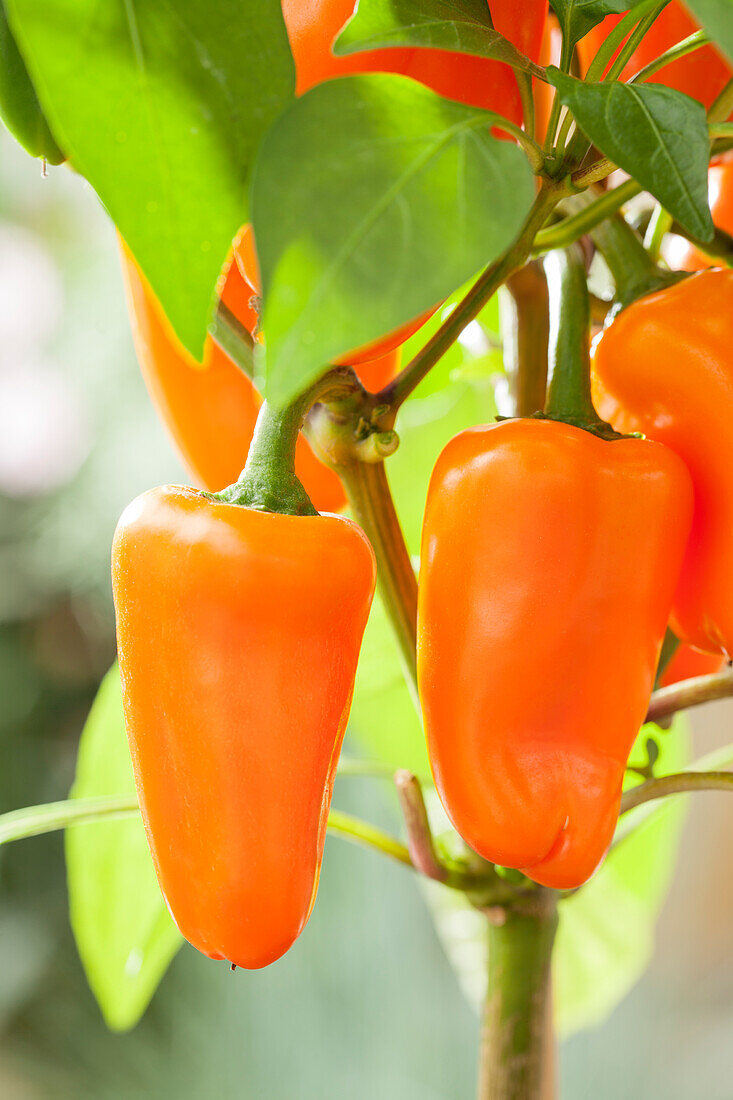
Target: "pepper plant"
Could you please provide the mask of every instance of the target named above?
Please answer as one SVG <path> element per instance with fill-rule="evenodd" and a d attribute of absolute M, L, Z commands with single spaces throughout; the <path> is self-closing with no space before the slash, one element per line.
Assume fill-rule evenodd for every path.
<path fill-rule="evenodd" d="M 733 561 L 733 491 L 725 458 L 733 392 L 731 240 L 717 189 L 714 223 L 707 197 L 733 146 L 733 21 L 730 0 L 552 0 L 359 0 L 258 0 L 186 0 L 170 8 L 148 0 L 2 0 L 0 7 L 0 112 L 28 153 L 72 168 L 92 185 L 119 234 L 135 346 L 150 394 L 195 484 L 150 490 L 128 508 L 114 537 L 113 570 L 120 664 L 106 677 L 83 733 L 72 798 L 0 817 L 0 843 L 66 827 L 71 917 L 83 964 L 110 1027 L 125 1030 L 139 1019 L 184 935 L 198 949 L 237 968 L 272 964 L 318 916 L 316 893 L 327 828 L 417 873 L 449 955 L 458 957 L 449 914 L 460 911 L 476 928 L 471 959 L 460 975 L 482 1003 L 478 1097 L 519 1100 L 553 1096 L 553 1038 L 608 1013 L 643 970 L 647 956 L 598 951 L 586 967 L 579 961 L 600 913 L 627 912 L 630 940 L 650 933 L 668 882 L 681 818 L 674 793 L 733 788 L 733 750 L 690 763 L 682 710 L 732 693 L 733 607 L 727 581 Z M 394 782 L 405 840 L 330 807 L 335 778 Z M 435 467 L 418 500 L 403 471 Z M 419 405 L 432 407 L 429 445 L 421 444 Z M 134 882 L 135 907 L 122 920 L 95 919 L 123 908 Z M 349 756 L 338 758 L 349 714 L 354 735 Z M 414 531 L 425 502 L 420 557 Z"/>

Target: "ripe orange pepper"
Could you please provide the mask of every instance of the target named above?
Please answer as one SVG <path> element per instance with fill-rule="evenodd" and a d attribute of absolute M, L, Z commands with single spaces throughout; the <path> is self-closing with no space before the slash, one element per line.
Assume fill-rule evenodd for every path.
<path fill-rule="evenodd" d="M 375 561 L 369 542 L 359 527 L 344 517 L 273 514 L 210 499 L 193 489 L 167 486 L 143 493 L 123 513 L 113 541 L 112 572 L 125 717 L 142 814 L 161 889 L 181 933 L 204 954 L 248 968 L 264 967 L 284 953 L 303 929 L 315 900 L 335 769 L 348 716 L 361 640 L 374 591 Z"/>
<path fill-rule="evenodd" d="M 727 160 L 710 166 L 708 173 L 708 200 L 715 225 L 729 234 L 733 234 L 733 160 Z M 697 250 L 689 241 L 681 237 L 672 237 L 665 246 L 664 253 L 665 259 L 673 270 L 694 272 L 703 270 L 712 265 L 710 260 Z"/>
<path fill-rule="evenodd" d="M 659 679 L 659 687 L 665 687 L 692 678 L 715 673 L 721 670 L 726 662 L 723 656 L 703 652 L 687 645 L 680 645 L 676 650 Z"/>
<path fill-rule="evenodd" d="M 671 627 L 682 641 L 708 652 L 733 654 L 733 587 L 730 578 L 733 555 L 733 497 L 731 478 L 733 466 L 733 361 L 731 357 L 733 305 L 733 270 L 710 269 L 641 298 L 620 312 L 598 340 L 594 352 L 594 398 L 599 412 L 621 432 L 641 432 L 673 449 L 684 461 L 691 474 L 695 492 L 695 507 L 692 531 L 673 608 Z"/>
<path fill-rule="evenodd" d="M 702 102 L 708 108 L 732 76 L 731 68 L 713 45 L 707 45 L 665 66 L 651 77 L 651 81 L 676 89 Z M 620 79 L 626 80 L 680 41 L 701 28 L 684 5 L 674 0 L 659 15 L 624 68 Z M 601 45 L 623 16 L 608 16 L 582 39 L 577 47 L 582 70 L 586 71 Z"/>
<path fill-rule="evenodd" d="M 252 383 L 209 336 L 206 341 L 203 367 L 197 364 L 177 339 L 159 303 L 126 246 L 121 244 L 122 267 L 135 349 L 150 396 L 196 484 L 214 492 L 235 481 L 245 462 L 261 400 Z M 304 437 L 299 438 L 296 470 L 318 510 L 339 512 L 346 504 L 346 495 L 336 474 L 317 459 Z M 221 298 L 251 333 L 255 330 L 258 315 L 249 303 L 255 292 L 246 282 L 231 259 L 223 271 Z M 359 373 L 367 388 L 379 389 L 393 378 L 399 367 L 398 349 L 373 362 L 360 366 Z"/>
<path fill-rule="evenodd" d="M 604 440 L 580 428 L 552 420 L 523 419 L 472 429 L 455 436 L 440 455 L 429 484 L 423 529 L 418 612 L 418 679 L 433 773 L 444 806 L 459 833 L 484 858 L 520 870 L 539 883 L 556 888 L 576 888 L 594 872 L 609 845 L 615 826 L 627 756 L 645 715 L 690 524 L 692 489 L 683 463 L 666 447 L 641 439 Z"/>

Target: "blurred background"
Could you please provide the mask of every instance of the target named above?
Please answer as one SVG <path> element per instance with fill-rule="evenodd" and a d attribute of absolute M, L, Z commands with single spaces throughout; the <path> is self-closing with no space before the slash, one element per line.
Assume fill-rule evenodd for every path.
<path fill-rule="evenodd" d="M 329 837 L 316 914 L 292 952 L 264 973 L 232 972 L 183 947 L 139 1026 L 124 1036 L 108 1032 L 86 983 L 69 928 L 62 837 L 57 834 L 0 847 L 0 1094 L 2 1100 L 225 1097 L 301 1100 L 348 1097 L 352 1100 L 452 1100 L 473 1095 L 478 1018 L 464 1000 L 412 876 L 371 854 Z M 67 169 L 51 169 L 49 177 L 0 131 L 0 812 L 66 797 L 71 784 L 79 735 L 100 680 L 115 656 L 108 558 L 116 518 L 131 498 L 150 485 L 187 480 L 153 411 L 134 360 L 112 227 L 89 187 Z M 733 798 L 708 792 L 691 799 L 677 873 L 659 925 L 655 958 L 643 980 L 600 1028 L 584 1030 L 563 1045 L 559 1062 L 563 1097 L 730 1100 L 729 1047 L 733 1026 Z M 397 829 L 392 799 L 378 784 L 354 779 L 337 784 L 335 805 Z M 733 704 L 713 704 L 694 714 L 695 756 L 733 740 Z"/>

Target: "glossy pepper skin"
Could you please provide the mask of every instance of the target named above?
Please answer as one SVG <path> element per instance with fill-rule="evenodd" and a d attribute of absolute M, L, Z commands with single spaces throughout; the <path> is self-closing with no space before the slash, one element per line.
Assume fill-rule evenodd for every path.
<path fill-rule="evenodd" d="M 247 968 L 264 967 L 284 953 L 303 929 L 312 907 L 317 887 L 334 774 L 350 706 L 359 651 L 374 589 L 375 565 L 372 549 L 360 528 L 342 516 L 283 516 L 214 501 L 191 489 L 167 486 L 144 493 L 123 513 L 113 541 L 112 573 L 125 718 L 142 814 L 161 889 L 181 933 L 204 954 Z"/>
<path fill-rule="evenodd" d="M 245 463 L 261 400 L 251 382 L 209 336 L 206 341 L 203 366 L 196 363 L 178 340 L 159 303 L 128 249 L 121 243 L 121 261 L 133 338 L 139 364 L 150 396 L 183 461 L 197 485 L 213 492 L 235 482 Z M 346 495 L 336 474 L 317 459 L 304 437 L 299 438 L 295 469 L 318 510 L 338 511 L 346 505 Z M 256 291 L 246 283 L 236 264 L 230 260 L 223 271 L 220 292 L 223 300 L 251 333 L 255 330 L 258 315 L 249 303 Z M 393 351 L 376 361 L 362 365 L 358 370 L 366 387 L 379 390 L 399 369 L 399 351 Z"/>
<path fill-rule="evenodd" d="M 711 166 L 708 171 L 708 200 L 715 225 L 729 234 L 733 234 L 733 161 L 729 160 Z M 664 253 L 666 261 L 673 270 L 693 272 L 703 270 L 712 265 L 710 260 L 697 250 L 689 241 L 681 237 L 672 237 L 665 245 Z"/>
<path fill-rule="evenodd" d="M 692 530 L 670 621 L 673 630 L 682 641 L 709 652 L 733 654 L 733 587 L 730 580 L 733 563 L 733 364 L 733 271 L 713 269 L 688 277 L 677 284 L 641 298 L 618 314 L 596 343 L 593 356 L 593 391 L 597 410 L 621 432 L 639 431 L 673 449 L 687 465 L 694 485 L 695 506 Z"/>
<path fill-rule="evenodd" d="M 471 429 L 456 436 L 443 451 L 431 476 L 424 518 L 418 610 L 418 680 L 432 768 L 441 799 L 456 829 L 479 854 L 495 863 L 519 869 L 540 884 L 571 889 L 586 881 L 602 860 L 615 828 L 626 760 L 646 711 L 690 523 L 692 491 L 683 463 L 667 448 L 641 439 L 605 441 L 581 429 L 554 421 L 527 419 Z"/>
<path fill-rule="evenodd" d="M 731 77 L 731 68 L 713 45 L 707 45 L 662 68 L 650 78 L 652 82 L 663 84 L 681 91 L 709 107 Z M 701 28 L 685 6 L 676 0 L 672 0 L 656 19 L 622 72 L 621 79 L 626 80 L 670 48 Z M 586 71 L 595 54 L 622 16 L 608 16 L 579 43 L 578 50 L 582 70 Z"/>
<path fill-rule="evenodd" d="M 687 645 L 680 645 L 671 658 L 659 680 L 659 686 L 664 687 L 695 677 L 712 674 L 721 670 L 726 662 L 723 656 L 703 652 Z"/>

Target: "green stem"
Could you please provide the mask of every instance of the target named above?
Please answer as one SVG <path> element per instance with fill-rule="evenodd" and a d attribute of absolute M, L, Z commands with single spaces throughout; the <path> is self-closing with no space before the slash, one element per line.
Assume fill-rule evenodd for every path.
<path fill-rule="evenodd" d="M 138 800 L 134 794 L 115 796 L 104 796 L 73 799 L 25 808 L 0 815 L 0 844 L 6 843 L 64 829 L 72 826 L 131 817 L 139 814 Z M 408 866 L 413 867 L 407 847 L 394 838 L 367 823 L 333 808 L 328 815 L 328 829 L 335 834 L 376 850 Z"/>
<path fill-rule="evenodd" d="M 255 341 L 250 333 L 223 301 L 218 301 L 215 314 L 208 331 L 212 338 L 231 360 L 251 381 L 254 376 L 254 363 Z"/>
<path fill-rule="evenodd" d="M 582 190 L 604 179 L 616 169 L 616 165 L 608 158 L 602 157 L 589 165 L 572 173 L 571 180 L 572 185 L 577 188 Z"/>
<path fill-rule="evenodd" d="M 711 42 L 704 30 L 699 30 L 682 40 L 637 72 L 628 83 L 637 83 L 645 81 L 667 65 L 688 55 Z"/>
<path fill-rule="evenodd" d="M 592 198 L 586 207 L 571 214 L 555 224 L 539 231 L 535 238 L 533 252 L 538 253 L 566 247 L 588 233 L 632 198 L 641 192 L 641 187 L 635 180 L 628 180 L 612 190 L 606 192 L 599 198 Z"/>
<path fill-rule="evenodd" d="M 608 265 L 616 286 L 618 308 L 625 308 L 638 298 L 679 280 L 679 274 L 664 271 L 657 266 L 645 250 L 638 235 L 618 213 L 596 225 L 590 235 Z"/>
<path fill-rule="evenodd" d="M 720 672 L 687 680 L 659 689 L 652 694 L 645 721 L 654 722 L 673 715 L 679 711 L 711 701 L 733 696 L 733 669 L 727 668 Z"/>
<path fill-rule="evenodd" d="M 551 1056 L 552 1045 L 548 1031 L 551 1026 L 551 958 L 557 923 L 556 899 L 550 891 L 540 891 L 530 906 L 489 913 L 488 934 L 488 990 L 482 1019 L 479 1067 L 478 1100 L 538 1100 L 547 1094 L 548 1060 Z"/>
<path fill-rule="evenodd" d="M 663 675 L 680 645 L 680 641 L 673 631 L 668 627 L 665 633 L 656 670 L 655 681 L 655 688 L 660 679 Z"/>
<path fill-rule="evenodd" d="M 716 790 L 733 791 L 733 772 L 683 772 L 654 778 L 625 792 L 622 799 L 619 814 L 624 814 L 644 803 L 676 794 L 707 790 Z"/>
<path fill-rule="evenodd" d="M 661 254 L 661 249 L 665 235 L 669 232 L 672 224 L 672 217 L 660 204 L 656 203 L 647 227 L 644 240 L 644 248 L 653 262 L 657 262 Z"/>
<path fill-rule="evenodd" d="M 556 187 L 545 185 L 537 196 L 517 239 L 502 257 L 487 268 L 435 334 L 413 359 L 378 396 L 380 401 L 396 409 L 402 404 L 445 353 L 513 271 L 524 264 L 530 253 L 535 235 L 560 198 L 561 193 Z"/>
<path fill-rule="evenodd" d="M 549 316 L 547 282 L 541 262 L 533 261 L 520 268 L 509 277 L 500 295 L 501 321 L 505 367 L 509 376 L 513 415 L 521 417 L 528 416 L 544 408 L 548 369 Z"/>
<path fill-rule="evenodd" d="M 733 110 L 733 78 L 731 78 L 724 87 L 711 106 L 708 112 L 708 120 L 711 122 L 723 121 L 727 119 Z"/>
<path fill-rule="evenodd" d="M 605 39 L 588 69 L 585 79 L 590 82 L 600 80 L 613 56 L 629 32 L 639 22 L 639 14 L 633 10 L 622 18 Z"/>
<path fill-rule="evenodd" d="M 0 815 L 0 844 L 61 830 L 73 825 L 129 817 L 139 813 L 137 798 L 133 795 L 103 796 L 67 800 L 23 808 Z"/>
<path fill-rule="evenodd" d="M 261 406 L 245 466 L 237 482 L 218 493 L 212 495 L 214 499 L 264 512 L 304 516 L 319 515 L 295 472 L 296 444 L 307 415 L 314 404 L 326 399 L 335 401 L 358 394 L 361 388 L 356 377 L 349 368 L 335 368 L 326 374 L 315 384 L 282 409 L 275 409 L 266 400 Z"/>
<path fill-rule="evenodd" d="M 340 811 L 331 809 L 328 816 L 328 830 L 333 833 L 353 842 L 373 849 L 390 858 L 414 869 L 407 847 L 397 840 L 368 823 Z"/>
<path fill-rule="evenodd" d="M 549 354 L 551 377 L 544 413 L 549 418 L 571 424 L 604 436 L 609 435 L 609 426 L 598 417 L 591 400 L 590 367 L 590 306 L 584 255 L 579 245 L 573 245 L 569 249 L 550 252 L 544 262 L 548 281 L 550 326 Z"/>
<path fill-rule="evenodd" d="M 640 20 L 622 47 L 618 55 L 611 65 L 604 78 L 605 81 L 612 81 L 617 79 L 621 74 L 627 62 L 632 56 L 648 31 L 667 5 L 670 0 L 662 0 L 650 13 Z"/>
<path fill-rule="evenodd" d="M 398 643 L 409 686 L 419 712 L 416 681 L 416 648 L 417 580 L 395 509 L 383 462 L 370 463 L 355 462 L 337 468 L 345 487 L 352 512 L 369 539 L 376 555 L 378 587 Z"/>
<path fill-rule="evenodd" d="M 519 91 L 523 114 L 524 130 L 528 137 L 534 142 L 536 133 L 535 116 L 535 107 L 532 86 L 532 76 L 528 73 L 524 73 L 514 70 L 515 77 Z"/>

